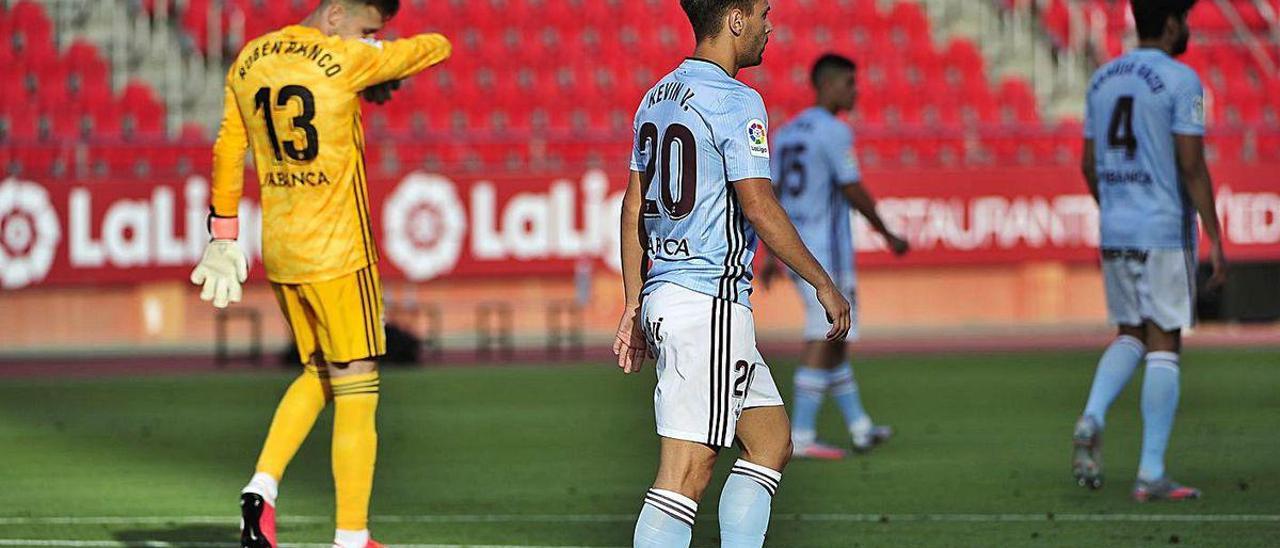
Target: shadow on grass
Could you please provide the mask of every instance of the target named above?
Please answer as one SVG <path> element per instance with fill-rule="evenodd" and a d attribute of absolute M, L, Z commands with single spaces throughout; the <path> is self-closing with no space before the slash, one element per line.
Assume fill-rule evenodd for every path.
<path fill-rule="evenodd" d="M 156 542 L 162 542 L 174 546 L 183 546 L 183 543 L 192 543 L 198 546 L 208 546 L 212 543 L 223 544 L 230 547 L 237 546 L 239 541 L 239 534 L 237 530 L 225 526 L 211 525 L 176 525 L 165 528 L 158 528 L 123 531 L 115 533 L 115 539 L 130 548 L 143 548 L 156 546 Z"/>

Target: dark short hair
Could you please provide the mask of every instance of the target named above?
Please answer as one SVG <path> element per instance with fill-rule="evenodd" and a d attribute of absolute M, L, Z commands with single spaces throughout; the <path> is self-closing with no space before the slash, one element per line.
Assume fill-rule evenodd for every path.
<path fill-rule="evenodd" d="M 681 6 L 688 17 L 693 28 L 696 40 L 700 42 L 707 38 L 714 37 L 720 33 L 724 15 L 731 9 L 736 8 L 750 15 L 754 8 L 755 0 L 680 0 Z"/>
<path fill-rule="evenodd" d="M 844 56 L 833 53 L 826 53 L 817 59 L 813 65 L 810 74 L 810 81 L 816 87 L 822 79 L 833 72 L 857 71 L 857 64 L 852 60 Z"/>
<path fill-rule="evenodd" d="M 1186 16 L 1198 0 L 1131 0 L 1131 6 L 1137 32 L 1140 39 L 1159 39 L 1163 33 L 1167 20 L 1171 17 L 1182 18 Z"/>
<path fill-rule="evenodd" d="M 391 19 L 397 14 L 400 8 L 400 0 L 323 0 L 322 4 L 328 4 L 336 1 L 340 1 L 349 4 L 363 5 L 372 6 L 380 12 L 385 19 Z"/>

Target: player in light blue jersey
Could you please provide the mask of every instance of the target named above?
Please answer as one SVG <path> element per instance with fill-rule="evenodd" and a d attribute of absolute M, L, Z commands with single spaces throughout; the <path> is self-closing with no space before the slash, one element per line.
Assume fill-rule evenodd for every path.
<path fill-rule="evenodd" d="M 757 236 L 814 287 L 831 321 L 827 337 L 841 341 L 849 331 L 849 304 L 797 234 L 773 193 L 769 167 L 768 118 L 760 95 L 734 78 L 740 69 L 760 64 L 771 28 L 768 0 L 681 0 L 698 42 L 693 54 L 646 92 L 637 111 L 630 179 L 623 203 L 621 225 L 622 259 L 626 304 L 614 349 L 623 372 L 637 372 L 651 348 L 657 360 L 658 382 L 654 397 L 656 423 L 661 445 L 659 468 L 634 530 L 635 547 L 688 547 L 699 503 L 720 450 L 737 444 L 743 450 L 722 490 L 718 509 L 722 547 L 762 547 L 774 496 L 791 453 L 788 418 L 772 375 L 757 349 L 750 303 L 751 264 Z"/>
<path fill-rule="evenodd" d="M 1096 489 L 1102 486 L 1101 439 L 1107 410 L 1145 356 L 1146 369 L 1142 390 L 1143 441 L 1137 481 L 1132 494 L 1137 501 L 1197 499 L 1199 490 L 1174 483 L 1166 474 L 1164 459 L 1179 395 L 1181 330 L 1194 324 L 1197 211 L 1212 247 L 1210 289 L 1225 282 L 1226 266 L 1210 177 L 1204 157 L 1205 110 L 1202 84 L 1193 69 L 1173 59 L 1186 51 L 1189 38 L 1187 15 L 1196 0 L 1133 0 L 1132 9 L 1140 40 L 1139 48 L 1101 67 L 1091 79 L 1086 105 L 1082 169 L 1090 190 L 1100 206 L 1102 264 L 1110 320 L 1119 326 L 1117 337 L 1101 357 L 1085 409 L 1074 428 L 1072 472 L 1080 485 Z"/>
<path fill-rule="evenodd" d="M 887 228 L 877 212 L 875 201 L 864 187 L 855 152 L 853 131 L 839 116 L 853 109 L 857 99 L 856 64 L 846 57 L 827 53 L 813 64 L 810 80 L 816 95 L 815 105 L 799 114 L 776 134 L 772 144 L 776 158 L 772 167 L 774 187 L 803 240 L 849 300 L 852 307 L 850 341 L 857 337 L 855 263 L 850 208 L 858 210 L 885 239 L 890 249 L 898 256 L 908 251 L 908 243 Z M 816 419 L 825 394 L 829 391 L 844 416 L 854 450 L 862 453 L 892 436 L 890 427 L 875 425 L 863 407 L 851 365 L 848 361 L 846 341 L 826 341 L 826 317 L 811 288 L 796 278 L 796 287 L 805 307 L 805 362 L 795 371 L 792 434 L 795 457 L 837 459 L 845 457 L 845 451 L 816 441 Z M 765 284 L 778 269 L 771 259 L 761 274 Z"/>

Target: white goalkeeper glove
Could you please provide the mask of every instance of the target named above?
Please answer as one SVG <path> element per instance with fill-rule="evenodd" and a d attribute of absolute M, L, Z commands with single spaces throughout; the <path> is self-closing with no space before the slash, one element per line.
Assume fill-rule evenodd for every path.
<path fill-rule="evenodd" d="M 235 239 L 235 233 L 238 233 L 238 223 L 233 230 L 219 226 L 223 220 L 211 220 L 211 231 L 216 237 L 208 244 L 201 260 L 191 273 L 190 279 L 193 284 L 202 286 L 200 298 L 207 302 L 211 301 L 216 308 L 226 308 L 229 303 L 242 301 L 242 283 L 246 281 L 248 272 L 248 265 L 246 257 Z M 231 238 L 220 237 L 225 235 Z"/>

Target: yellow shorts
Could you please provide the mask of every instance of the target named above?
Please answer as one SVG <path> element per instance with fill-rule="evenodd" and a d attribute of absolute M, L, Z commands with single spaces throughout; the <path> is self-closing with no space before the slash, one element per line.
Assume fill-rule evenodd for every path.
<path fill-rule="evenodd" d="M 371 266 L 340 278 L 317 283 L 297 284 L 272 283 L 277 299 L 293 333 L 302 362 L 307 365 L 317 353 L 327 363 L 341 364 L 374 358 L 386 353 L 386 340 L 382 289 L 376 265 Z"/>

